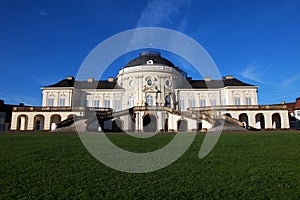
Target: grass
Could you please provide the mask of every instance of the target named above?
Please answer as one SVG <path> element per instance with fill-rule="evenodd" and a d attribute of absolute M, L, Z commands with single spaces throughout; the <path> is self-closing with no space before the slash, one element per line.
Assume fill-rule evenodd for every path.
<path fill-rule="evenodd" d="M 300 133 L 266 133 L 231 134 L 222 134 L 217 144 L 211 153 L 203 159 L 198 159 L 198 153 L 205 135 L 198 135 L 189 149 L 181 158 L 169 166 L 156 172 L 141 174 L 132 174 L 120 172 L 105 166 L 96 160 L 87 152 L 76 134 L 58 134 L 54 135 L 46 134 L 0 134 L 0 199 L 63 199 L 67 198 L 84 199 L 300 199 Z M 125 148 L 138 151 L 147 151 L 166 144 L 172 139 L 173 135 L 160 135 L 148 140 L 144 139 L 139 141 L 131 137 L 119 135 L 115 136 L 109 138 L 119 145 Z"/>

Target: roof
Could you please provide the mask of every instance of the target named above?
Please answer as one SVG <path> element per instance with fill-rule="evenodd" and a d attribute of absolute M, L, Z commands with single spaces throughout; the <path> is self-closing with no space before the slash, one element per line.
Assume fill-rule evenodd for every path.
<path fill-rule="evenodd" d="M 120 88 L 116 81 L 111 82 L 109 81 L 104 80 L 96 81 L 88 82 L 90 81 L 78 81 L 67 79 L 63 79 L 57 83 L 47 86 L 43 87 L 45 88 L 58 87 L 74 87 L 74 83 L 75 85 L 75 87 L 79 89 L 116 89 Z"/>
<path fill-rule="evenodd" d="M 161 56 L 159 52 L 153 51 L 144 51 L 139 54 L 139 57 L 136 58 L 127 63 L 126 67 L 129 67 L 143 65 L 147 65 L 147 61 L 152 60 L 153 62 L 153 64 L 160 65 L 164 65 L 174 67 L 176 66 L 170 61 L 162 57 Z"/>
<path fill-rule="evenodd" d="M 235 78 L 230 78 L 232 79 L 214 80 L 207 81 L 203 80 L 189 80 L 190 85 L 191 87 L 196 89 L 213 88 L 220 88 L 230 86 L 253 86 L 255 85 L 248 84 L 241 81 Z"/>
<path fill-rule="evenodd" d="M 297 98 L 295 104 L 295 109 L 298 109 L 296 110 L 300 109 L 300 98 Z"/>

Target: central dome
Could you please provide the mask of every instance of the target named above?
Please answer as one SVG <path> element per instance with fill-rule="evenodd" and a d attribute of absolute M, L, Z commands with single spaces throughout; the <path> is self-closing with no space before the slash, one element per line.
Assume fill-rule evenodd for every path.
<path fill-rule="evenodd" d="M 138 55 L 140 56 L 136 58 L 127 63 L 126 67 L 129 67 L 143 65 L 147 65 L 147 61 L 152 60 L 154 65 L 164 65 L 174 67 L 176 66 L 170 61 L 162 57 L 160 53 L 156 51 L 143 51 Z"/>

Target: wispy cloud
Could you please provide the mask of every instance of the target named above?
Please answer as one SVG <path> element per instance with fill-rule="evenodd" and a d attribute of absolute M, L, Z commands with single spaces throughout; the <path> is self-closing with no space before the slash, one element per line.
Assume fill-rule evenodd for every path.
<path fill-rule="evenodd" d="M 145 9 L 143 10 L 137 23 L 137 27 L 154 26 L 158 26 L 164 23 L 167 23 L 172 24 L 172 15 L 174 15 L 179 14 L 182 6 L 191 4 L 189 0 L 155 0 L 148 2 L 148 3 Z M 181 23 L 180 21 L 179 24 Z"/>
<path fill-rule="evenodd" d="M 262 71 L 259 67 L 251 65 L 249 65 L 249 66 L 245 68 L 246 69 L 241 72 L 238 74 L 245 78 L 259 83 L 266 84 L 270 84 L 264 80 L 264 77 Z"/>
<path fill-rule="evenodd" d="M 291 84 L 291 83 L 295 83 L 293 82 L 300 80 L 300 72 L 297 73 L 297 74 L 293 76 L 287 77 L 287 79 L 283 81 L 282 85 L 281 83 L 281 88 L 283 88 Z"/>
<path fill-rule="evenodd" d="M 44 15 L 43 16 L 50 14 L 49 13 L 43 10 L 40 10 L 40 15 Z"/>

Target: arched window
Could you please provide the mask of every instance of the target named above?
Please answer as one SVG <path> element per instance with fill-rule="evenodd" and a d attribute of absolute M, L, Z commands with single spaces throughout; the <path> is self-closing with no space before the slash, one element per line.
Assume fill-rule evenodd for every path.
<path fill-rule="evenodd" d="M 171 98 L 168 94 L 168 96 L 166 96 L 165 101 L 165 106 L 170 108 L 171 106 Z"/>
<path fill-rule="evenodd" d="M 129 108 L 133 107 L 134 105 L 134 98 L 135 97 L 131 96 L 129 98 Z"/>
<path fill-rule="evenodd" d="M 150 95 L 147 95 L 146 100 L 146 106 L 153 106 L 153 99 L 152 95 L 148 94 Z"/>

